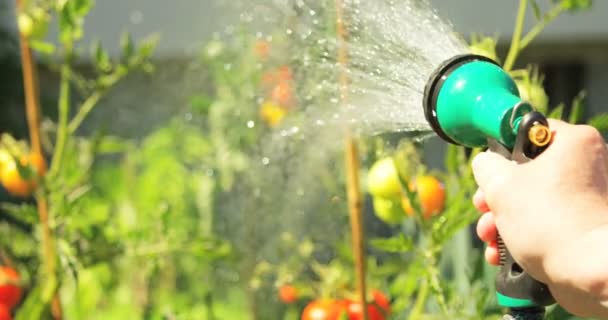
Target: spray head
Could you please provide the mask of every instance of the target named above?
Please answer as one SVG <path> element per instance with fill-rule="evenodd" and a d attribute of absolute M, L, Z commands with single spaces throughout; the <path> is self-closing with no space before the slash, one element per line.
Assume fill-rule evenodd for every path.
<path fill-rule="evenodd" d="M 516 84 L 508 74 L 494 61 L 486 57 L 470 54 L 466 54 L 454 57 L 442 63 L 433 73 L 427 83 L 424 94 L 424 106 L 425 116 L 432 128 L 440 137 L 449 142 L 470 147 L 486 147 L 489 138 L 497 141 L 509 149 L 513 148 L 517 136 L 519 124 L 523 116 L 532 111 L 532 106 L 521 100 Z"/>

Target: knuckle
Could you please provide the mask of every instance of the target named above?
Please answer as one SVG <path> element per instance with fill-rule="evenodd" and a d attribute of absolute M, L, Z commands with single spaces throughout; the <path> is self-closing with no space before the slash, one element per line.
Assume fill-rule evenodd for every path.
<path fill-rule="evenodd" d="M 600 132 L 595 128 L 589 125 L 581 125 L 577 126 L 576 133 L 577 137 L 581 143 L 590 144 L 604 144 L 604 140 Z"/>

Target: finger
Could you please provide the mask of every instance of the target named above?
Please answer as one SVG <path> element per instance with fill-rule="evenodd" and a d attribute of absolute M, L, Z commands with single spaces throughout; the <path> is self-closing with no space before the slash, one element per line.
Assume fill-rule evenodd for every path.
<path fill-rule="evenodd" d="M 515 167 L 515 163 L 510 161 L 498 154 L 493 152 L 482 152 L 477 155 L 472 162 L 472 166 L 475 179 L 480 189 L 482 189 L 486 197 L 485 198 L 488 204 L 492 205 L 495 198 L 494 195 L 502 194 L 500 187 L 505 179 L 510 176 L 512 171 Z"/>
<path fill-rule="evenodd" d="M 573 126 L 573 125 L 561 120 L 555 119 L 548 119 L 549 126 L 552 130 L 559 131 L 569 127 Z"/>
<path fill-rule="evenodd" d="M 499 251 L 496 242 L 494 242 L 489 244 L 487 248 L 485 250 L 485 258 L 488 263 L 494 265 L 498 266 L 500 263 L 499 255 Z"/>
<path fill-rule="evenodd" d="M 486 213 L 482 215 L 477 224 L 476 230 L 479 237 L 482 241 L 487 242 L 495 242 L 497 239 L 497 230 L 493 214 L 491 213 Z"/>
<path fill-rule="evenodd" d="M 473 203 L 476 209 L 482 213 L 485 213 L 490 211 L 490 209 L 485 199 L 485 195 L 481 189 L 478 189 L 475 194 L 473 198 Z"/>

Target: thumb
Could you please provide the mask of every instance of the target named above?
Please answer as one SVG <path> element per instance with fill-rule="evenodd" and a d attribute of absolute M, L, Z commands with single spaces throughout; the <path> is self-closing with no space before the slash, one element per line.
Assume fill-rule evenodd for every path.
<path fill-rule="evenodd" d="M 492 152 L 481 152 L 473 160 L 472 165 L 474 176 L 480 189 L 484 191 L 488 203 L 492 202 L 490 198 L 494 198 L 493 195 L 499 192 L 500 187 L 511 174 L 516 164 L 496 153 Z"/>

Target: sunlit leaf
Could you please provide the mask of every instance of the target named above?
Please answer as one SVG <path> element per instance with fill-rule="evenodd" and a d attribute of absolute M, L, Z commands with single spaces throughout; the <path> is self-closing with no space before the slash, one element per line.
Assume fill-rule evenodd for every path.
<path fill-rule="evenodd" d="M 608 133 L 608 114 L 601 114 L 591 118 L 588 122 L 588 124 L 594 127 L 598 130 L 603 133 Z"/>
<path fill-rule="evenodd" d="M 583 119 L 584 113 L 584 100 L 586 96 L 586 94 L 584 91 L 580 93 L 573 99 L 572 106 L 569 117 L 569 123 L 576 124 L 580 123 Z"/>
<path fill-rule="evenodd" d="M 380 250 L 393 253 L 403 253 L 411 251 L 413 248 L 413 243 L 412 239 L 406 237 L 402 234 L 398 235 L 400 236 L 384 239 L 374 239 L 370 240 L 370 244 L 374 247 Z"/>
<path fill-rule="evenodd" d="M 562 119 L 564 107 L 566 107 L 562 104 L 561 104 L 555 108 L 549 113 L 548 118 L 557 119 Z"/>

